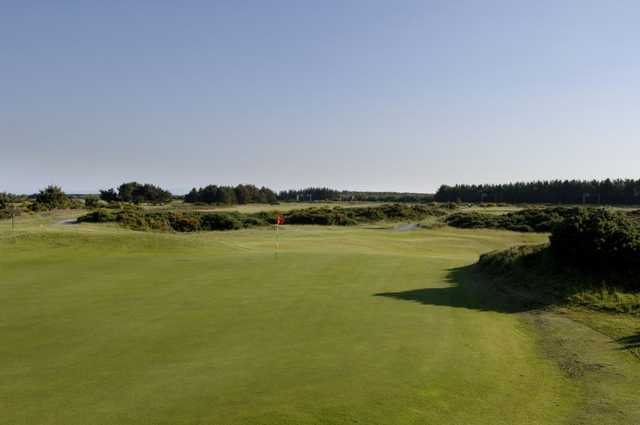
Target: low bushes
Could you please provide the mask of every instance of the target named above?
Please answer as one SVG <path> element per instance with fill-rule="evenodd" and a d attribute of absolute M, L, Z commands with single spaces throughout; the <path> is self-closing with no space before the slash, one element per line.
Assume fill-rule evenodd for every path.
<path fill-rule="evenodd" d="M 212 231 L 217 230 L 235 230 L 243 228 L 243 223 L 237 218 L 232 215 L 228 214 L 208 213 L 210 214 L 204 214 L 201 218 L 201 228 L 204 230 L 208 230 Z M 258 225 L 257 221 L 252 225 Z M 251 225 L 247 225 L 246 227 L 251 227 Z"/>
<path fill-rule="evenodd" d="M 615 275 L 620 280 L 635 280 L 635 284 L 640 290 L 640 228 L 621 213 L 600 209 L 596 210 L 581 210 L 570 220 L 566 220 L 555 227 L 550 238 L 552 251 L 555 259 L 565 265 L 595 272 L 599 274 Z"/>
<path fill-rule="evenodd" d="M 600 306 L 619 311 L 632 311 L 640 313 L 640 228 L 622 213 L 609 211 L 604 209 L 580 209 L 572 216 L 562 221 L 553 227 L 550 238 L 550 243 L 538 246 L 523 246 L 482 255 L 478 264 L 481 269 L 508 282 L 513 286 L 525 288 L 542 300 L 560 299 L 583 303 L 588 299 L 597 300 Z M 632 295 L 619 298 L 618 304 L 612 302 L 616 296 L 606 300 L 601 295 L 613 292 Z"/>
<path fill-rule="evenodd" d="M 245 214 L 237 212 L 214 212 L 210 213 L 161 211 L 151 212 L 134 205 L 125 205 L 118 210 L 110 209 L 98 209 L 80 217 L 77 221 L 98 223 L 111 222 L 117 222 L 127 227 L 137 230 L 171 230 L 181 232 L 189 232 L 203 230 L 232 230 L 273 224 L 279 213 L 275 211 L 266 211 L 250 214 Z M 397 221 L 402 220 L 421 220 L 428 217 L 437 217 L 447 213 L 434 206 L 390 204 L 373 207 L 341 208 L 312 208 L 293 210 L 284 214 L 286 224 L 341 225 L 351 225 L 389 220 Z"/>
<path fill-rule="evenodd" d="M 82 216 L 77 219 L 78 222 L 85 222 L 100 223 L 111 222 L 116 221 L 116 213 L 108 210 L 100 209 L 101 210 L 96 210 Z"/>
<path fill-rule="evenodd" d="M 60 187 L 51 185 L 46 188 L 41 190 L 35 197 L 34 201 L 29 207 L 34 211 L 44 211 L 56 209 L 81 208 L 85 205 L 78 200 L 71 198 L 64 193 Z"/>
<path fill-rule="evenodd" d="M 266 225 L 274 221 L 270 215 L 261 213 L 249 215 L 235 212 L 215 213 L 183 212 L 149 212 L 135 206 L 126 206 L 119 210 L 102 209 L 96 210 L 78 218 L 79 222 L 103 223 L 110 222 L 116 222 L 126 227 L 136 230 L 152 230 L 186 232 L 192 232 L 202 230 L 231 230 Z"/>
<path fill-rule="evenodd" d="M 84 204 L 85 208 L 90 209 L 94 209 L 98 207 L 100 199 L 96 196 L 89 195 L 84 197 Z"/>
<path fill-rule="evenodd" d="M 295 210 L 285 214 L 286 223 L 291 224 L 314 225 L 353 225 L 358 223 L 353 219 L 348 217 L 347 213 L 342 208 L 311 208 L 309 209 Z"/>
<path fill-rule="evenodd" d="M 446 221 L 450 226 L 462 228 L 480 228 L 501 229 L 525 232 L 550 232 L 554 226 L 562 222 L 564 219 L 573 217 L 582 209 L 578 208 L 571 208 L 556 207 L 552 208 L 546 208 L 526 209 L 499 215 L 475 212 L 465 213 L 454 213 L 447 217 Z"/>
<path fill-rule="evenodd" d="M 429 205 L 386 204 L 381 206 L 369 207 L 365 207 L 343 208 L 339 207 L 329 208 L 310 208 L 291 211 L 285 214 L 286 223 L 295 224 L 338 225 L 353 225 L 363 223 L 372 223 L 386 220 L 393 221 L 399 221 L 403 220 L 414 221 L 424 219 L 428 217 L 441 216 L 447 214 L 444 210 L 435 206 Z"/>

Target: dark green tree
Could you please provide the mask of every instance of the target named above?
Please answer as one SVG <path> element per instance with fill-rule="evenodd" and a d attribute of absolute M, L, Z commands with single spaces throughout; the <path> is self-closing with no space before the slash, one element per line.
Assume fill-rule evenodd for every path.
<path fill-rule="evenodd" d="M 100 199 L 104 200 L 106 202 L 115 202 L 119 201 L 119 197 L 117 192 L 112 188 L 113 189 L 104 190 L 100 190 Z"/>
<path fill-rule="evenodd" d="M 10 202 L 10 198 L 6 193 L 2 192 L 0 192 L 0 210 L 8 208 Z"/>
<path fill-rule="evenodd" d="M 70 206 L 71 202 L 68 196 L 64 193 L 60 187 L 53 185 L 51 185 L 44 189 L 43 189 L 36 195 L 35 202 L 37 209 L 58 209 L 67 208 Z"/>

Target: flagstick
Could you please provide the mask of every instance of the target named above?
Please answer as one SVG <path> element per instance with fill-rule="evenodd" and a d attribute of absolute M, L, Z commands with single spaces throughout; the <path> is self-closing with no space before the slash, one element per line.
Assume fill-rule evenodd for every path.
<path fill-rule="evenodd" d="M 279 225 L 277 221 L 276 223 L 276 248 L 275 253 L 276 257 L 278 255 L 279 247 Z"/>

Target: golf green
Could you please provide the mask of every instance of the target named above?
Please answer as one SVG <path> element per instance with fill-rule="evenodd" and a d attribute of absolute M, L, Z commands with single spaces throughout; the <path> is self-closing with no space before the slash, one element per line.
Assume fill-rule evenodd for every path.
<path fill-rule="evenodd" d="M 183 234 L 133 232 L 107 225 L 55 225 L 0 232 L 0 424 L 343 424 L 570 424 L 584 394 L 542 351 L 534 328 L 507 308 L 490 308 L 492 292 L 473 287 L 468 267 L 483 252 L 517 244 L 542 242 L 546 236 L 494 231 L 467 231 L 448 228 L 399 232 L 386 229 L 284 226 L 280 233 L 280 253 L 274 254 L 274 235 L 271 229 Z"/>

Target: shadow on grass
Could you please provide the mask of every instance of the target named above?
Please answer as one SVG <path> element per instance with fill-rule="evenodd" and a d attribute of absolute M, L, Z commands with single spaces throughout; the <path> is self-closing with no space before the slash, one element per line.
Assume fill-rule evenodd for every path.
<path fill-rule="evenodd" d="M 478 269 L 476 265 L 471 265 L 457 268 L 449 269 L 446 280 L 452 286 L 441 288 L 425 288 L 396 292 L 375 293 L 374 296 L 386 297 L 401 300 L 415 302 L 426 305 L 443 306 L 471 309 L 485 311 L 495 311 L 505 313 L 514 313 L 532 310 L 544 306 L 540 302 L 528 301 L 519 296 L 509 294 L 500 290 L 494 285 Z"/>
<path fill-rule="evenodd" d="M 640 350 L 640 332 L 636 333 L 638 334 L 628 336 L 626 337 L 620 338 L 616 341 L 622 345 L 625 349 Z"/>

